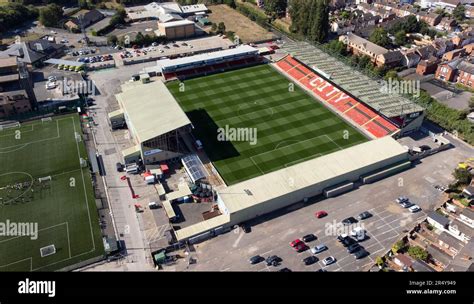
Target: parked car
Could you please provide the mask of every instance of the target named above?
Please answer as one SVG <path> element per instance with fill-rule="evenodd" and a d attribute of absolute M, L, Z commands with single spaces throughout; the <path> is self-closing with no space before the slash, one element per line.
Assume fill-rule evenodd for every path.
<path fill-rule="evenodd" d="M 365 229 L 364 229 L 361 227 L 355 227 L 350 233 L 350 235 L 354 237 L 360 234 L 364 234 L 366 233 Z"/>
<path fill-rule="evenodd" d="M 318 258 L 314 256 L 308 256 L 310 257 L 306 257 L 303 261 L 305 265 L 311 265 L 317 262 L 318 260 Z"/>
<path fill-rule="evenodd" d="M 276 266 L 283 260 L 279 257 L 275 255 L 273 255 L 269 257 L 266 260 L 267 267 L 268 266 L 272 266 L 270 265 Z"/>
<path fill-rule="evenodd" d="M 407 197 L 401 196 L 397 198 L 396 201 L 396 202 L 400 204 L 400 203 L 404 202 L 408 202 L 409 200 Z"/>
<path fill-rule="evenodd" d="M 353 253 L 353 254 L 356 259 L 360 259 L 365 257 L 369 255 L 369 254 L 364 248 L 360 247 L 361 248 L 357 251 Z"/>
<path fill-rule="evenodd" d="M 358 243 L 354 243 L 356 244 L 353 244 L 347 247 L 347 249 L 348 253 L 352 254 L 353 253 L 356 251 L 358 251 L 361 247 Z"/>
<path fill-rule="evenodd" d="M 339 235 L 338 235 L 337 239 L 339 242 L 343 242 L 348 236 L 347 234 L 341 234 Z"/>
<path fill-rule="evenodd" d="M 417 205 L 415 204 L 408 208 L 408 209 L 410 212 L 415 213 L 421 210 L 421 208 Z"/>
<path fill-rule="evenodd" d="M 251 227 L 247 224 L 244 223 L 240 225 L 242 229 L 244 232 L 245 233 L 250 233 L 251 231 Z"/>
<path fill-rule="evenodd" d="M 119 162 L 117 162 L 116 165 L 117 172 L 123 172 L 123 165 Z"/>
<path fill-rule="evenodd" d="M 315 213 L 315 217 L 318 218 L 322 218 L 328 215 L 329 214 L 325 211 L 319 211 Z"/>
<path fill-rule="evenodd" d="M 410 203 L 412 202 L 407 201 L 405 202 L 400 203 L 400 206 L 404 208 L 409 208 L 413 206 L 415 204 Z"/>
<path fill-rule="evenodd" d="M 310 242 L 315 240 L 318 238 L 313 234 L 310 234 L 303 236 L 302 240 L 305 242 Z"/>
<path fill-rule="evenodd" d="M 342 221 L 342 222 L 345 226 L 353 224 L 358 222 L 359 221 L 354 218 L 355 217 L 350 217 L 348 218 L 347 218 L 343 220 Z"/>
<path fill-rule="evenodd" d="M 345 238 L 342 242 L 342 243 L 344 247 L 348 247 L 352 245 L 357 243 L 353 238 L 349 237 Z"/>
<path fill-rule="evenodd" d="M 291 269 L 284 267 L 286 268 L 283 268 L 277 271 L 280 272 L 292 272 Z"/>
<path fill-rule="evenodd" d="M 302 243 L 300 243 L 294 247 L 295 251 L 299 253 L 305 251 L 309 248 L 306 244 Z"/>
<path fill-rule="evenodd" d="M 250 263 L 250 264 L 254 265 L 252 264 L 257 264 L 263 261 L 265 259 L 259 255 L 255 255 L 257 256 L 254 256 L 249 259 Z"/>
<path fill-rule="evenodd" d="M 358 219 L 361 220 L 362 220 L 372 217 L 372 214 L 370 212 L 366 211 L 363 212 L 358 215 Z"/>
<path fill-rule="evenodd" d="M 330 265 L 336 262 L 336 259 L 332 256 L 330 256 L 328 257 L 324 259 L 323 259 L 322 263 L 326 266 Z"/>
<path fill-rule="evenodd" d="M 310 250 L 312 254 L 317 254 L 324 251 L 328 249 L 326 245 L 322 244 L 316 246 Z"/>
<path fill-rule="evenodd" d="M 299 244 L 304 243 L 299 239 L 295 239 L 294 241 L 290 242 L 290 246 L 293 247 L 297 246 Z"/>
<path fill-rule="evenodd" d="M 427 145 L 422 145 L 419 147 L 421 151 L 426 151 L 431 150 L 431 147 Z"/>

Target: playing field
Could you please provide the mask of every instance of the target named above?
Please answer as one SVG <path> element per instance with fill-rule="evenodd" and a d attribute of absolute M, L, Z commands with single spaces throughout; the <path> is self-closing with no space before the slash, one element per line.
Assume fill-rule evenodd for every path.
<path fill-rule="evenodd" d="M 86 151 L 83 141 L 76 141 L 75 133 L 82 134 L 78 114 L 57 117 L 48 122 L 37 121 L 22 124 L 20 128 L 16 128 L 0 130 L 0 223 L 11 225 L 0 236 L 0 271 L 53 271 L 102 255 L 104 251 L 99 226 L 90 173 L 87 167 L 81 169 L 80 158 L 86 159 Z M 37 238 L 31 233 L 35 228 L 30 228 L 29 235 L 23 236 L 13 233 L 11 223 L 37 223 Z M 40 249 L 54 244 L 56 253 L 42 257 Z M 39 181 L 39 178 L 51 176 L 51 180 Z"/>
<path fill-rule="evenodd" d="M 313 158 L 358 144 L 367 140 L 364 136 L 312 97 L 295 85 L 269 65 L 262 65 L 188 80 L 182 86 L 177 82 L 168 83 L 168 87 L 195 126 L 195 136 L 202 141 L 205 151 L 227 184 L 232 184 Z M 233 141 L 222 141 L 218 139 L 218 128 L 225 128 L 226 125 L 242 135 L 256 133 L 256 145 L 247 139 L 254 139 L 249 136 L 232 138 L 230 132 L 225 132 Z"/>

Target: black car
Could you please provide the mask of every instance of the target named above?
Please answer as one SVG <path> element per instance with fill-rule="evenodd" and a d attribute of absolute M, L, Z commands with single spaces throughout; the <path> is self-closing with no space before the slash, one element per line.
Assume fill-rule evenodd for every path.
<path fill-rule="evenodd" d="M 357 243 L 353 238 L 349 237 L 345 238 L 342 242 L 342 243 L 344 247 L 348 247 L 352 245 Z"/>
<path fill-rule="evenodd" d="M 302 240 L 305 242 L 310 242 L 315 240 L 318 238 L 313 234 L 310 234 L 303 236 Z"/>
<path fill-rule="evenodd" d="M 241 227 L 245 234 L 246 233 L 250 233 L 251 231 L 251 227 L 249 225 L 245 224 L 241 224 Z"/>
<path fill-rule="evenodd" d="M 286 268 L 283 268 L 277 271 L 280 272 L 292 272 L 291 269 L 284 267 Z"/>
<path fill-rule="evenodd" d="M 350 217 L 345 219 L 341 222 L 346 226 L 347 226 L 358 222 L 359 221 L 354 218 L 354 217 Z"/>
<path fill-rule="evenodd" d="M 117 162 L 116 165 L 117 172 L 123 172 L 123 165 L 119 162 Z"/>
<path fill-rule="evenodd" d="M 327 270 L 323 269 L 320 269 L 316 270 L 316 272 L 327 272 Z"/>
<path fill-rule="evenodd" d="M 422 145 L 419 147 L 421 151 L 426 151 L 431 150 L 431 147 L 427 145 Z"/>
<path fill-rule="evenodd" d="M 366 211 L 363 212 L 358 215 L 359 220 L 362 220 L 372 217 L 372 214 L 370 212 Z"/>
<path fill-rule="evenodd" d="M 303 261 L 305 265 L 311 265 L 317 262 L 318 260 L 318 258 L 314 256 L 308 256 L 310 257 L 306 257 Z"/>
<path fill-rule="evenodd" d="M 250 263 L 250 264 L 254 265 L 252 264 L 257 264 L 263 261 L 264 259 L 264 258 L 258 255 L 254 256 L 249 259 Z"/>
<path fill-rule="evenodd" d="M 358 243 L 354 243 L 356 244 L 353 244 L 347 247 L 347 249 L 348 253 L 352 254 L 353 253 L 356 251 L 358 251 L 361 247 Z"/>
<path fill-rule="evenodd" d="M 282 259 L 279 257 L 275 255 L 271 256 L 266 259 L 266 262 L 267 266 L 272 266 L 270 265 L 277 266 L 279 262 L 281 262 Z"/>
<path fill-rule="evenodd" d="M 360 247 L 361 248 L 357 251 L 353 253 L 353 254 L 356 259 L 360 259 L 365 257 L 369 255 L 369 254 L 364 248 Z"/>

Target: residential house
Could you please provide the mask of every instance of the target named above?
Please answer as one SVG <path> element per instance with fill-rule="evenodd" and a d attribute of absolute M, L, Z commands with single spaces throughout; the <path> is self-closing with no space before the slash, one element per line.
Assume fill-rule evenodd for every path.
<path fill-rule="evenodd" d="M 460 33 L 456 33 L 451 39 L 452 44 L 453 42 L 454 47 L 459 48 L 474 42 L 474 31 L 470 30 Z"/>
<path fill-rule="evenodd" d="M 465 17 L 470 19 L 474 18 L 474 6 L 469 5 L 465 5 Z"/>
<path fill-rule="evenodd" d="M 409 68 L 411 68 L 417 66 L 420 61 L 421 57 L 421 56 L 414 51 L 412 51 L 408 52 L 402 53 L 402 57 L 401 62 L 402 66 Z"/>
<path fill-rule="evenodd" d="M 474 212 L 473 210 L 469 208 L 465 208 L 459 216 L 458 220 L 461 222 L 462 222 L 472 228 L 474 228 Z"/>
<path fill-rule="evenodd" d="M 435 270 L 422 260 L 417 259 L 412 263 L 411 268 L 416 272 L 435 272 Z"/>
<path fill-rule="evenodd" d="M 431 12 L 425 11 L 421 11 L 417 13 L 416 14 L 417 20 L 426 22 L 428 25 L 432 26 L 436 26 L 442 19 L 442 15 Z"/>
<path fill-rule="evenodd" d="M 450 221 L 448 218 L 434 211 L 431 211 L 428 215 L 427 219 L 428 223 L 435 227 L 436 229 L 445 230 L 448 228 Z"/>
<path fill-rule="evenodd" d="M 444 39 L 440 38 L 438 38 L 434 40 L 432 44 L 435 49 L 436 49 L 436 53 L 435 56 L 440 57 L 445 53 L 451 50 L 455 49 L 455 46 L 451 40 Z"/>
<path fill-rule="evenodd" d="M 393 258 L 393 262 L 399 266 L 405 271 L 410 271 L 414 261 L 413 262 L 412 258 L 404 254 L 398 254 Z"/>
<path fill-rule="evenodd" d="M 473 53 L 474 49 L 474 43 L 469 43 L 471 44 L 468 44 L 463 47 L 467 55 L 471 55 Z"/>
<path fill-rule="evenodd" d="M 437 52 L 437 49 L 432 45 L 427 45 L 425 46 L 419 47 L 415 50 L 417 54 L 419 54 L 422 60 L 428 60 L 436 56 Z"/>
<path fill-rule="evenodd" d="M 474 64 L 466 60 L 461 61 L 457 66 L 458 74 L 457 82 L 464 85 L 469 87 L 474 88 Z M 474 191 L 474 187 L 471 187 L 472 191 Z M 468 192 L 463 192 L 464 196 Z"/>
<path fill-rule="evenodd" d="M 470 199 L 474 198 L 474 186 L 470 185 L 468 186 L 464 189 L 462 193 L 466 198 Z"/>
<path fill-rule="evenodd" d="M 435 57 L 431 57 L 430 59 L 422 60 L 418 63 L 416 70 L 416 73 L 420 75 L 424 75 L 431 74 L 435 73 L 437 69 L 439 61 L 439 59 Z"/>
<path fill-rule="evenodd" d="M 441 80 L 451 82 L 455 80 L 456 79 L 457 71 L 457 66 L 460 62 L 462 60 L 458 58 L 458 59 L 449 62 L 441 63 L 439 64 L 435 73 L 435 78 Z"/>
<path fill-rule="evenodd" d="M 448 232 L 453 236 L 463 242 L 468 243 L 471 238 L 474 230 L 458 220 L 454 220 L 449 226 Z"/>
<path fill-rule="evenodd" d="M 436 4 L 435 2 L 435 6 L 439 8 L 443 8 L 446 12 L 451 13 L 452 13 L 455 8 L 461 3 L 461 0 L 439 0 Z"/>
<path fill-rule="evenodd" d="M 455 238 L 449 234 L 445 232 L 443 232 L 439 235 L 438 239 L 438 243 L 439 247 L 445 251 L 448 255 L 454 256 L 463 248 L 463 244 L 462 244 Z"/>
<path fill-rule="evenodd" d="M 81 23 L 82 21 L 82 26 L 85 28 L 90 26 L 105 18 L 104 14 L 99 11 L 100 10 L 94 9 L 78 17 L 75 17 L 65 23 L 65 27 L 66 27 L 71 30 L 75 29 L 80 31 L 81 27 Z"/>
<path fill-rule="evenodd" d="M 447 17 L 443 17 L 440 22 L 436 25 L 436 29 L 440 30 L 441 31 L 449 31 L 449 32 L 453 31 L 456 25 L 456 21 L 452 18 Z"/>
<path fill-rule="evenodd" d="M 433 263 L 439 267 L 444 268 L 445 268 L 452 262 L 452 258 L 451 257 L 440 250 L 435 246 L 434 245 L 430 245 L 427 249 L 428 253 L 429 253 L 429 257 Z"/>
<path fill-rule="evenodd" d="M 450 61 L 456 58 L 459 58 L 464 56 L 465 54 L 465 49 L 461 48 L 463 49 L 457 49 L 447 52 L 444 55 L 443 53 L 442 60 L 445 61 Z"/>

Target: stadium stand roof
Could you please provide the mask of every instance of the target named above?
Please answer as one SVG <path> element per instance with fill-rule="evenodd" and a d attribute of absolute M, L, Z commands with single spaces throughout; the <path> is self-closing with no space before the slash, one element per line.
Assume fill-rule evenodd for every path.
<path fill-rule="evenodd" d="M 132 130 L 132 134 L 138 138 L 139 142 L 143 142 L 189 124 L 191 124 L 191 122 L 166 87 L 163 82 L 157 80 L 144 84 L 139 81 L 122 84 L 122 93 L 117 94 L 116 97 L 124 111 L 127 118 L 127 124 Z"/>
<path fill-rule="evenodd" d="M 398 142 L 389 136 L 374 140 L 313 159 L 282 169 L 244 181 L 220 190 L 218 192 L 230 215 L 231 214 L 250 207 L 305 188 L 330 180 L 343 174 L 364 168 L 391 158 L 406 154 L 407 150 L 401 146 Z M 293 184 L 288 183 L 289 176 L 293 178 Z"/>
<path fill-rule="evenodd" d="M 366 104 L 387 117 L 397 117 L 402 115 L 420 112 L 424 109 L 410 100 L 394 93 L 389 94 L 382 91 L 383 84 L 379 83 L 334 57 L 307 42 L 287 42 L 282 47 L 282 49 L 296 58 L 309 67 L 315 66 L 329 76 L 331 81 Z"/>
<path fill-rule="evenodd" d="M 209 61 L 216 61 L 228 57 L 235 56 L 248 53 L 253 53 L 257 54 L 258 50 L 250 46 L 246 45 L 242 45 L 235 48 L 218 51 L 213 52 L 209 53 L 205 53 L 192 56 L 174 59 L 165 59 L 157 61 L 157 71 L 162 72 L 164 69 L 177 68 L 181 66 L 191 65 L 195 63 L 206 63 Z"/>
<path fill-rule="evenodd" d="M 202 163 L 198 156 L 196 154 L 192 154 L 186 156 L 182 158 L 182 162 L 186 170 L 190 176 L 193 183 L 197 181 L 206 177 L 207 175 L 205 171 Z"/>

